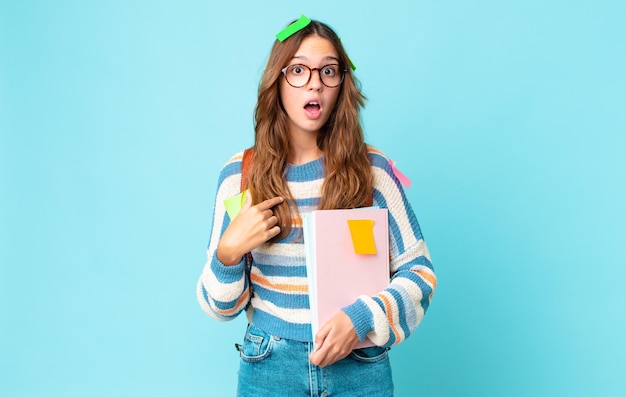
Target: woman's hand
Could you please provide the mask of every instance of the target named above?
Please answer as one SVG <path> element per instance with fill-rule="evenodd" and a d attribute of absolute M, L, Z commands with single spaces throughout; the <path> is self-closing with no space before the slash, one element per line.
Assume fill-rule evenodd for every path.
<path fill-rule="evenodd" d="M 251 194 L 246 194 L 245 202 L 240 212 L 231 222 L 223 234 L 218 244 L 216 255 L 219 261 L 228 266 L 239 264 L 243 255 L 269 240 L 280 233 L 280 228 L 277 224 L 277 218 L 273 214 L 272 208 L 285 200 L 281 197 L 277 197 L 266 200 L 256 205 L 252 206 Z"/>
<path fill-rule="evenodd" d="M 341 310 L 329 320 L 317 333 L 315 337 L 315 349 L 310 355 L 310 361 L 315 365 L 322 367 L 330 365 L 348 356 L 351 351 L 355 348 L 359 341 L 358 337 L 351 320 L 348 315 Z"/>

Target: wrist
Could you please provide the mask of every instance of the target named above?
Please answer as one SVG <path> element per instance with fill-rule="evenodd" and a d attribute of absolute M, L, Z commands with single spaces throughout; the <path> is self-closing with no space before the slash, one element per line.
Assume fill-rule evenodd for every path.
<path fill-rule="evenodd" d="M 218 245 L 216 253 L 217 258 L 223 265 L 228 266 L 232 266 L 236 265 L 240 263 L 243 255 L 239 255 L 231 249 Z"/>
<path fill-rule="evenodd" d="M 351 320 L 359 340 L 360 341 L 364 340 L 368 333 L 374 330 L 374 319 L 372 314 L 366 304 L 361 299 L 357 299 L 354 303 L 341 309 Z"/>

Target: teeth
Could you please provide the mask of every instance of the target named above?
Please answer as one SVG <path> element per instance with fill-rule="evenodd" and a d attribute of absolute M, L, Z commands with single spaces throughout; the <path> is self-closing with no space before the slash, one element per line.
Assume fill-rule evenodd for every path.
<path fill-rule="evenodd" d="M 319 105 L 319 103 L 314 101 L 310 102 L 309 101 L 308 105 Z"/>

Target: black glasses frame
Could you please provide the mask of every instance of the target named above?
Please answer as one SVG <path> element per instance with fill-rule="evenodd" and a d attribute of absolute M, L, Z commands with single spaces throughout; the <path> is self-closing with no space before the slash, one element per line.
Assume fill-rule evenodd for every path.
<path fill-rule="evenodd" d="M 332 64 L 327 64 L 322 66 L 318 68 L 311 68 L 306 65 L 302 64 L 294 64 L 288 65 L 281 70 L 284 77 L 288 84 L 295 88 L 299 88 L 303 87 L 309 83 L 314 71 L 317 71 L 321 82 L 325 86 L 329 88 L 335 88 L 341 85 L 345 77 L 345 73 L 349 71 L 346 69 L 340 70 L 341 74 L 341 78 L 338 84 L 332 86 L 325 83 L 320 71 L 329 66 L 335 65 L 339 66 L 339 64 Z M 288 68 L 293 66 L 300 66 L 309 70 L 309 76 L 306 82 L 301 85 L 295 85 L 291 83 L 287 77 L 286 72 Z"/>

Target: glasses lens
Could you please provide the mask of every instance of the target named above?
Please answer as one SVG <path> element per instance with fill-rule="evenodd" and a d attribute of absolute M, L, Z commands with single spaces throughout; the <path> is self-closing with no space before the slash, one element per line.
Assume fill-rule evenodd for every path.
<path fill-rule="evenodd" d="M 303 65 L 295 64 L 297 65 L 291 65 L 287 67 L 285 72 L 285 76 L 287 80 L 292 86 L 299 87 L 303 86 L 309 81 L 311 70 Z"/>
<path fill-rule="evenodd" d="M 342 83 L 343 76 L 343 72 L 340 70 L 339 65 L 332 64 L 334 65 L 327 65 L 323 67 L 319 70 L 320 76 L 324 84 L 329 87 L 335 87 Z"/>

